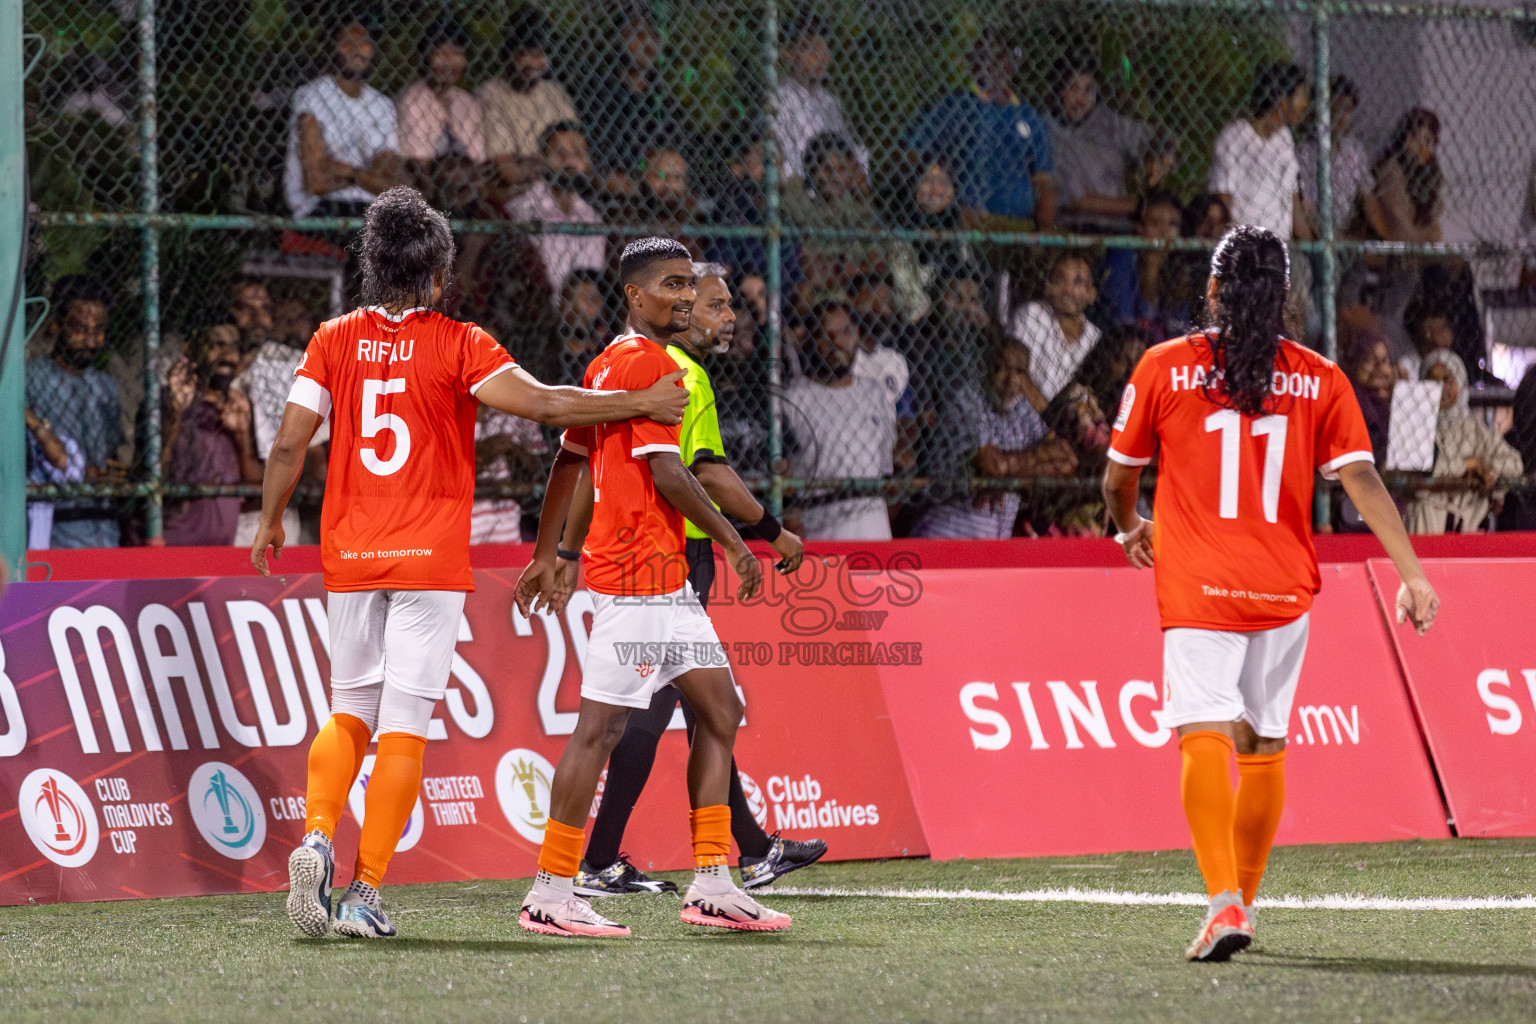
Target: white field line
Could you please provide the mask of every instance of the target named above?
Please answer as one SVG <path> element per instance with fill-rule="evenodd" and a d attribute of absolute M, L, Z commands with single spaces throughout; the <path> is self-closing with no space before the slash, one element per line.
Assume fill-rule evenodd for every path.
<path fill-rule="evenodd" d="M 764 891 L 769 895 L 791 896 L 1013 902 L 1028 903 L 1077 903 L 1134 906 L 1207 906 L 1208 897 L 1196 893 L 1146 893 L 1060 888 L 1012 892 L 983 890 L 806 888 L 789 886 L 777 886 Z M 1454 911 L 1536 909 L 1536 897 L 1398 898 L 1351 895 L 1326 895 L 1305 897 L 1261 897 L 1255 901 L 1258 908 L 1350 910 L 1450 910 Z"/>

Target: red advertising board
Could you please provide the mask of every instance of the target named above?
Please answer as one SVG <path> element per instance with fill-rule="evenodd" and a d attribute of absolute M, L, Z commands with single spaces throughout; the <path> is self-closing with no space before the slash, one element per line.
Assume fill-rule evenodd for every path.
<path fill-rule="evenodd" d="M 321 579 L 306 576 L 18 584 L 0 596 L 0 904 L 271 890 L 286 885 L 286 856 L 303 832 L 306 750 L 327 713 L 328 636 Z M 553 768 L 573 724 L 592 603 L 582 591 L 563 615 L 518 616 L 510 596 L 516 571 L 481 570 L 465 610 L 451 684 L 431 729 L 421 797 L 390 870 L 391 882 L 527 876 L 533 872 Z M 736 748 L 755 808 L 768 831 L 827 838 L 834 859 L 926 854 L 873 665 L 847 666 L 820 655 L 824 635 L 845 625 L 863 637 L 857 594 L 842 578 L 813 569 L 793 602 L 784 581 L 751 608 L 723 602 L 713 611 L 721 638 L 731 646 L 747 710 Z M 625 844 L 640 863 L 666 870 L 691 864 L 684 777 L 685 743 L 681 729 L 664 739 L 651 785 L 637 808 Z M 361 782 L 337 840 L 343 862 L 355 849 Z"/>
<path fill-rule="evenodd" d="M 925 571 L 921 600 L 893 611 L 883 625 L 884 634 L 923 637 L 924 674 L 887 673 L 884 692 L 933 858 L 1069 854 L 1188 847 L 1188 835 L 1178 799 L 1179 760 L 1176 735 L 1160 725 L 1162 648 L 1151 575 L 1130 569 L 994 569 Z M 1324 586 L 1312 613 L 1310 646 L 1291 723 L 1287 805 L 1277 840 L 1282 843 L 1369 841 L 1449 835 L 1431 771 L 1363 565 L 1324 566 Z"/>
<path fill-rule="evenodd" d="M 1393 640 L 1459 836 L 1536 836 L 1536 559 L 1467 560 L 1426 560 L 1425 570 L 1443 603 L 1431 632 L 1420 639 L 1410 625 L 1393 626 Z M 1392 613 L 1400 580 L 1389 560 L 1370 562 L 1384 612 Z"/>

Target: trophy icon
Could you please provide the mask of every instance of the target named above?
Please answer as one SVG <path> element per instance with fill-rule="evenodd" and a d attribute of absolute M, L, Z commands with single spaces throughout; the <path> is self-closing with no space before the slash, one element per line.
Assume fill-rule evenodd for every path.
<path fill-rule="evenodd" d="M 73 839 L 65 829 L 62 818 L 62 810 L 64 805 L 69 804 L 68 798 L 59 791 L 57 781 L 51 777 L 40 787 L 42 800 L 47 804 L 56 826 L 55 841 L 66 843 Z"/>
<path fill-rule="evenodd" d="M 217 800 L 224 818 L 223 833 L 227 835 L 234 835 L 240 832 L 240 828 L 233 822 L 230 807 L 230 801 L 231 795 L 235 795 L 238 800 L 238 794 L 232 794 L 232 789 L 222 770 L 218 771 L 210 777 L 209 791 Z"/>
<path fill-rule="evenodd" d="M 538 808 L 535 783 L 538 773 L 537 766 L 526 760 L 515 762 L 512 769 L 515 778 L 523 785 L 529 804 L 528 818 L 531 823 L 536 823 L 541 828 L 547 816 Z"/>

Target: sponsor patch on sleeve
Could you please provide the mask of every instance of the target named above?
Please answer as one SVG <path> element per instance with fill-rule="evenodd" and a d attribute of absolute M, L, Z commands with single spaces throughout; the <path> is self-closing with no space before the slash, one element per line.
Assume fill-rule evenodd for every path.
<path fill-rule="evenodd" d="M 1128 383 L 1125 388 L 1116 418 L 1112 428 L 1117 431 L 1121 431 L 1126 427 L 1136 398 L 1136 392 L 1134 384 Z"/>

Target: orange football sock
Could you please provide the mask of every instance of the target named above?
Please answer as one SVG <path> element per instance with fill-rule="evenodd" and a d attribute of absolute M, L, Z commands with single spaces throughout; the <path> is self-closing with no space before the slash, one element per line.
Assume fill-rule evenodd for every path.
<path fill-rule="evenodd" d="M 354 874 L 357 880 L 378 888 L 416 803 L 420 791 L 425 738 L 410 734 L 392 732 L 379 736 L 377 754 L 366 791 L 364 820 Z"/>
<path fill-rule="evenodd" d="M 1184 735 L 1179 742 L 1182 755 L 1181 797 L 1199 866 L 1211 896 L 1239 888 L 1233 832 L 1236 802 L 1230 776 L 1230 762 L 1235 748 L 1231 738 L 1217 732 L 1201 731 Z"/>
<path fill-rule="evenodd" d="M 1283 809 L 1285 789 L 1284 769 L 1285 750 L 1266 755 L 1237 755 L 1239 782 L 1235 799 L 1234 842 L 1238 881 L 1246 904 L 1252 903 L 1266 867 L 1268 857 Z"/>
<path fill-rule="evenodd" d="M 373 731 L 362 721 L 348 714 L 334 714 L 321 729 L 309 749 L 305 833 L 319 829 L 329 838 L 333 839 L 346 798 L 360 770 Z"/>
<path fill-rule="evenodd" d="M 546 823 L 543 840 L 538 860 L 539 870 L 557 878 L 575 878 L 580 866 L 580 856 L 584 841 L 584 830 L 567 825 L 550 817 Z"/>
<path fill-rule="evenodd" d="M 728 804 L 720 804 L 695 809 L 690 812 L 690 823 L 696 868 L 719 866 L 728 864 L 730 841 L 730 810 Z"/>

